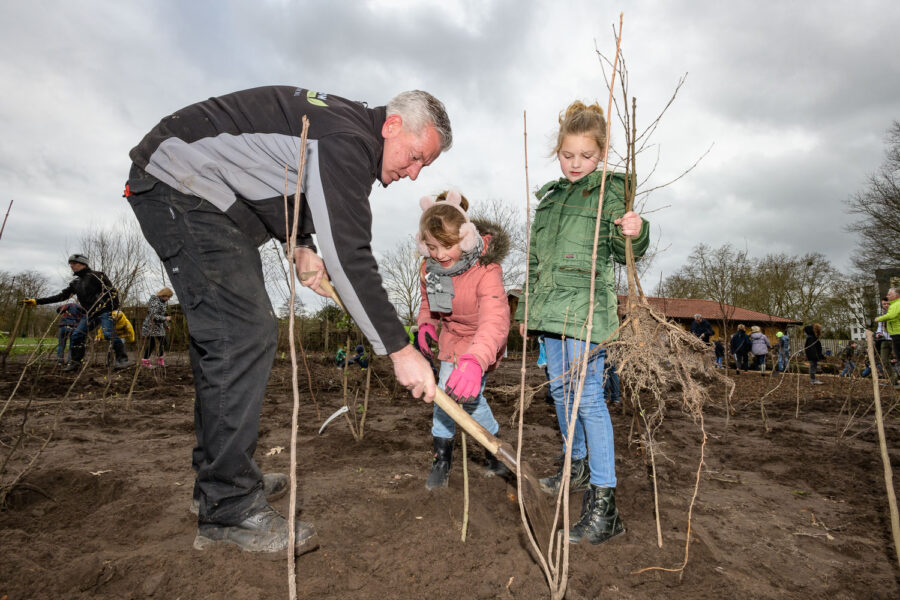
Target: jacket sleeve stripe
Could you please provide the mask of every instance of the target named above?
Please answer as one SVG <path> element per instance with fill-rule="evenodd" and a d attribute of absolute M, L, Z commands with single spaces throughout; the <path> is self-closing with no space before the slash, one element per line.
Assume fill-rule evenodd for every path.
<path fill-rule="evenodd" d="M 304 173 L 304 192 L 315 226 L 317 244 L 326 265 L 330 278 L 347 309 L 362 332 L 367 338 L 376 354 L 386 354 L 386 347 L 351 281 L 345 272 L 339 256 L 335 234 L 335 225 L 331 220 L 326 201 L 320 168 L 318 142 L 313 140 L 308 142 L 307 151 L 307 161 Z"/>

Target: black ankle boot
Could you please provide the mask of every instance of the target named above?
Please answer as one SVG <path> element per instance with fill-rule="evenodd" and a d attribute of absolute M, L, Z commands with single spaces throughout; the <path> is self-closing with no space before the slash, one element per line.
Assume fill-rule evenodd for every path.
<path fill-rule="evenodd" d="M 447 487 L 451 463 L 454 438 L 443 438 L 433 437 L 433 461 L 430 473 L 426 483 L 426 488 L 429 490 L 439 487 Z"/>
<path fill-rule="evenodd" d="M 572 459 L 571 466 L 569 489 L 571 491 L 579 491 L 587 489 L 590 477 L 590 472 L 586 456 L 580 459 Z M 564 459 L 560 464 L 559 470 L 555 475 L 539 479 L 540 488 L 546 493 L 553 495 L 558 493 L 560 484 L 563 474 Z"/>
<path fill-rule="evenodd" d="M 485 451 L 485 460 L 486 458 L 484 477 L 500 477 L 504 479 L 509 479 L 513 476 L 511 470 L 493 454 L 486 450 Z"/>
<path fill-rule="evenodd" d="M 615 488 L 602 487 L 591 484 L 583 496 L 582 510 L 580 519 L 569 532 L 569 543 L 578 543 L 583 539 L 587 539 L 593 545 L 600 544 L 625 532 L 625 528 L 615 505 Z"/>

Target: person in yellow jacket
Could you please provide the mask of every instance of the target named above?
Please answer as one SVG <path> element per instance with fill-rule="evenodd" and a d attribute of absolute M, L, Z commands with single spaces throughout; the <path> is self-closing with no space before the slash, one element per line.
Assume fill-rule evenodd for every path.
<path fill-rule="evenodd" d="M 887 299 L 890 304 L 886 313 L 876 318 L 875 322 L 885 322 L 885 327 L 891 338 L 892 351 L 895 358 L 900 357 L 900 295 L 896 288 L 890 288 L 887 293 Z M 892 383 L 896 386 L 900 385 L 895 379 Z M 885 368 L 890 369 L 891 365 L 887 364 Z"/>
<path fill-rule="evenodd" d="M 132 325 L 122 311 L 118 310 L 114 310 L 111 314 L 113 321 L 116 335 L 125 342 L 132 343 L 135 341 L 135 333 Z M 102 330 L 97 330 L 96 341 L 100 341 L 106 339 Z"/>

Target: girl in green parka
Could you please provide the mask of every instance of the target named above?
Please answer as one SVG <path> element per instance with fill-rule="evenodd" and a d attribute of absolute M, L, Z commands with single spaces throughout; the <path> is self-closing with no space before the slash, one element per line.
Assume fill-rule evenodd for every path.
<path fill-rule="evenodd" d="M 612 261 L 625 263 L 625 236 L 631 236 L 635 257 L 641 257 L 649 245 L 649 224 L 633 211 L 626 212 L 624 201 L 625 174 L 607 172 L 597 253 L 592 333 L 586 341 L 586 324 L 590 301 L 591 261 L 602 175 L 598 168 L 603 162 L 607 131 L 602 109 L 596 104 L 587 106 L 576 100 L 561 116 L 555 152 L 564 177 L 543 186 L 538 193 L 539 203 L 532 228 L 529 255 L 528 331 L 544 336 L 550 385 L 565 448 L 570 423 L 576 424 L 572 452 L 570 490 L 585 490 L 580 519 L 569 532 L 570 542 L 577 543 L 584 539 L 596 545 L 625 532 L 615 504 L 616 482 L 612 423 L 604 400 L 603 381 L 605 350 L 597 347 L 618 328 L 617 299 Z M 576 387 L 570 374 L 584 352 L 590 353 L 581 402 L 574 420 L 571 413 Z M 546 493 L 558 494 L 563 467 L 554 475 L 540 480 Z M 517 320 L 524 320 L 524 303 L 518 304 Z"/>

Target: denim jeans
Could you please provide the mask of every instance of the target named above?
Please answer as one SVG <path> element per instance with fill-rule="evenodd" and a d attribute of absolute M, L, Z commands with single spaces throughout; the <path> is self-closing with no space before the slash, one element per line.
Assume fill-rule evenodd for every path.
<path fill-rule="evenodd" d="M 579 364 L 586 345 L 584 341 L 568 338 L 563 341 L 560 337 L 545 336 L 545 340 L 551 393 L 555 403 L 556 411 L 565 449 L 570 423 L 575 426 L 572 448 L 572 459 L 579 459 L 587 456 L 590 469 L 590 483 L 604 487 L 616 487 L 614 443 L 611 419 L 604 398 L 604 374 L 605 351 L 594 352 L 589 358 L 581 400 L 577 414 L 574 419 L 571 411 L 578 381 L 569 373 L 573 365 Z M 588 352 L 597 348 L 597 344 L 589 344 Z"/>
<path fill-rule="evenodd" d="M 816 380 L 817 366 L 818 361 L 814 361 L 810 360 L 809 363 L 809 370 L 811 382 Z"/>
<path fill-rule="evenodd" d="M 254 459 L 262 404 L 275 353 L 277 337 L 275 316 L 266 290 L 257 240 L 205 199 L 181 193 L 133 166 L 128 183 L 132 193 L 128 199 L 146 238 L 162 261 L 187 321 L 189 332 L 189 353 L 195 385 L 194 420 L 196 442 L 191 463 L 197 474 L 193 493 L 199 502 L 199 522 L 235 525 L 266 506 L 261 470 Z"/>
<path fill-rule="evenodd" d="M 65 357 L 66 346 L 70 339 L 73 327 L 67 325 L 59 327 L 58 332 L 58 338 L 57 355 L 59 360 L 63 360 Z"/>
<path fill-rule="evenodd" d="M 855 363 L 851 360 L 845 360 L 845 365 L 843 369 L 840 374 L 841 378 L 849 375 L 855 370 Z"/>
<path fill-rule="evenodd" d="M 120 348 L 124 352 L 124 341 L 117 337 L 115 330 L 114 322 L 110 310 L 99 314 L 84 316 L 78 324 L 72 331 L 70 339 L 70 354 L 73 361 L 79 362 L 83 359 L 85 351 L 85 340 L 99 325 L 105 338 L 111 341 L 115 348 Z"/>
<path fill-rule="evenodd" d="M 778 352 L 778 362 L 776 367 L 778 371 L 783 371 L 787 369 L 789 362 L 789 356 L 788 352 Z"/>
<path fill-rule="evenodd" d="M 461 405 L 471 417 L 493 435 L 496 435 L 499 430 L 499 425 L 494 417 L 486 399 L 483 395 L 487 374 L 482 377 L 480 392 L 476 400 Z M 453 438 L 456 430 L 456 424 L 448 414 L 436 404 L 434 404 L 433 417 L 432 436 L 442 438 Z M 454 367 L 452 362 L 441 361 L 438 385 L 442 390 Z"/>

